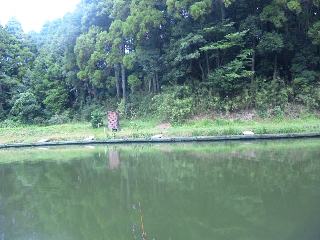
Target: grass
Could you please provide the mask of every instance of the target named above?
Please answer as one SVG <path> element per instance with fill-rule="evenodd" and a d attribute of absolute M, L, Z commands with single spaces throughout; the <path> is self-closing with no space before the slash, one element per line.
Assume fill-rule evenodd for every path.
<path fill-rule="evenodd" d="M 124 120 L 120 122 L 122 130 L 114 135 L 108 130 L 104 128 L 93 129 L 89 123 L 70 123 L 61 125 L 43 126 L 29 126 L 7 127 L 0 128 L 0 144 L 9 143 L 26 143 L 37 142 L 42 139 L 48 139 L 52 141 L 82 140 L 92 135 L 98 140 L 114 138 L 127 138 L 148 137 L 159 134 L 170 137 L 177 136 L 205 136 L 228 135 L 241 135 L 243 131 L 250 130 L 257 134 L 293 133 L 303 133 L 320 132 L 320 119 L 316 117 L 309 117 L 307 118 L 294 119 L 256 120 L 249 121 L 239 120 L 211 119 L 193 120 L 181 125 L 176 125 L 172 126 L 167 129 L 162 129 L 158 127 L 160 123 L 153 119 Z"/>

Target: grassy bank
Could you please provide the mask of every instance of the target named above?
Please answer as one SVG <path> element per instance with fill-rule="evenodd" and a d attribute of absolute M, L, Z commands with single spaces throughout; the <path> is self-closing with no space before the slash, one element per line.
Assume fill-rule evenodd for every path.
<path fill-rule="evenodd" d="M 114 138 L 125 138 L 148 137 L 159 134 L 166 136 L 204 136 L 227 135 L 239 135 L 246 130 L 250 130 L 258 134 L 289 133 L 301 133 L 320 132 L 320 119 L 315 117 L 308 117 L 310 118 L 296 119 L 268 120 L 253 120 L 249 121 L 239 120 L 226 120 L 218 119 L 214 120 L 208 119 L 196 120 L 190 121 L 182 125 L 172 126 L 168 124 L 161 124 L 155 120 L 125 120 L 121 121 L 122 130 L 114 135 L 105 128 L 93 129 L 89 123 L 70 123 L 61 125 L 43 126 L 30 126 L 4 127 L 0 128 L 0 143 L 26 143 L 37 142 L 42 139 L 48 139 L 52 141 L 81 140 L 93 136 L 98 140 Z"/>

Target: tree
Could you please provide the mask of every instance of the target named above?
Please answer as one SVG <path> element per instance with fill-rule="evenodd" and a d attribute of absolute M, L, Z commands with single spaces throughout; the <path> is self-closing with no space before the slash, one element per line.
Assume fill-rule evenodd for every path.
<path fill-rule="evenodd" d="M 5 30 L 10 34 L 14 36 L 18 39 L 20 39 L 20 40 L 24 38 L 24 31 L 23 31 L 21 23 L 15 18 L 13 17 L 14 18 L 10 18 L 5 27 Z"/>
<path fill-rule="evenodd" d="M 313 44 L 316 45 L 320 45 L 320 21 L 316 21 L 318 22 L 315 22 L 309 30 L 308 33 L 308 35 L 311 39 Z"/>
<path fill-rule="evenodd" d="M 278 54 L 280 53 L 284 46 L 283 40 L 281 35 L 274 32 L 271 33 L 267 32 L 262 37 L 260 42 L 258 46 L 260 53 L 269 54 L 273 55 L 274 57 L 274 64 L 273 79 L 276 79 L 278 75 Z"/>
<path fill-rule="evenodd" d="M 10 112 L 11 115 L 15 117 L 15 119 L 23 123 L 34 123 L 35 118 L 39 115 L 41 107 L 37 100 L 35 95 L 30 92 L 25 92 L 27 93 L 22 93 L 18 95 L 18 97 L 14 102 L 14 104 Z"/>

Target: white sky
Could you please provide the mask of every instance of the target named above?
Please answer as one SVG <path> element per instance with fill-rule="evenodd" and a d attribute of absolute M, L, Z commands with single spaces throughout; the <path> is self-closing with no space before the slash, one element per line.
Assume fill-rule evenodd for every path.
<path fill-rule="evenodd" d="M 67 12 L 72 12 L 80 1 L 81 0 L 0 0 L 0 23 L 3 27 L 5 25 L 10 17 L 16 17 L 21 24 L 25 32 L 33 31 L 40 31 L 43 24 L 50 20 L 63 17 Z"/>

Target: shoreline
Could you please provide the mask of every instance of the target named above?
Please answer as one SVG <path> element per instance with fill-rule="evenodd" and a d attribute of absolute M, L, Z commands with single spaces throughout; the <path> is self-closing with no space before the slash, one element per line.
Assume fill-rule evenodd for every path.
<path fill-rule="evenodd" d="M 235 141 L 245 141 L 268 140 L 295 139 L 312 138 L 320 138 L 320 132 L 313 133 L 303 133 L 281 134 L 267 134 L 245 135 L 236 135 L 214 136 L 209 136 L 187 137 L 175 137 L 153 138 L 125 138 L 117 139 L 97 140 L 87 141 L 83 140 L 79 141 L 57 141 L 41 143 L 20 143 L 4 144 L 0 144 L 0 149 L 19 148 L 45 147 L 56 146 L 66 146 L 89 145 L 99 145 L 122 144 L 134 144 L 157 143 L 176 143 L 199 142 L 212 142 Z"/>

